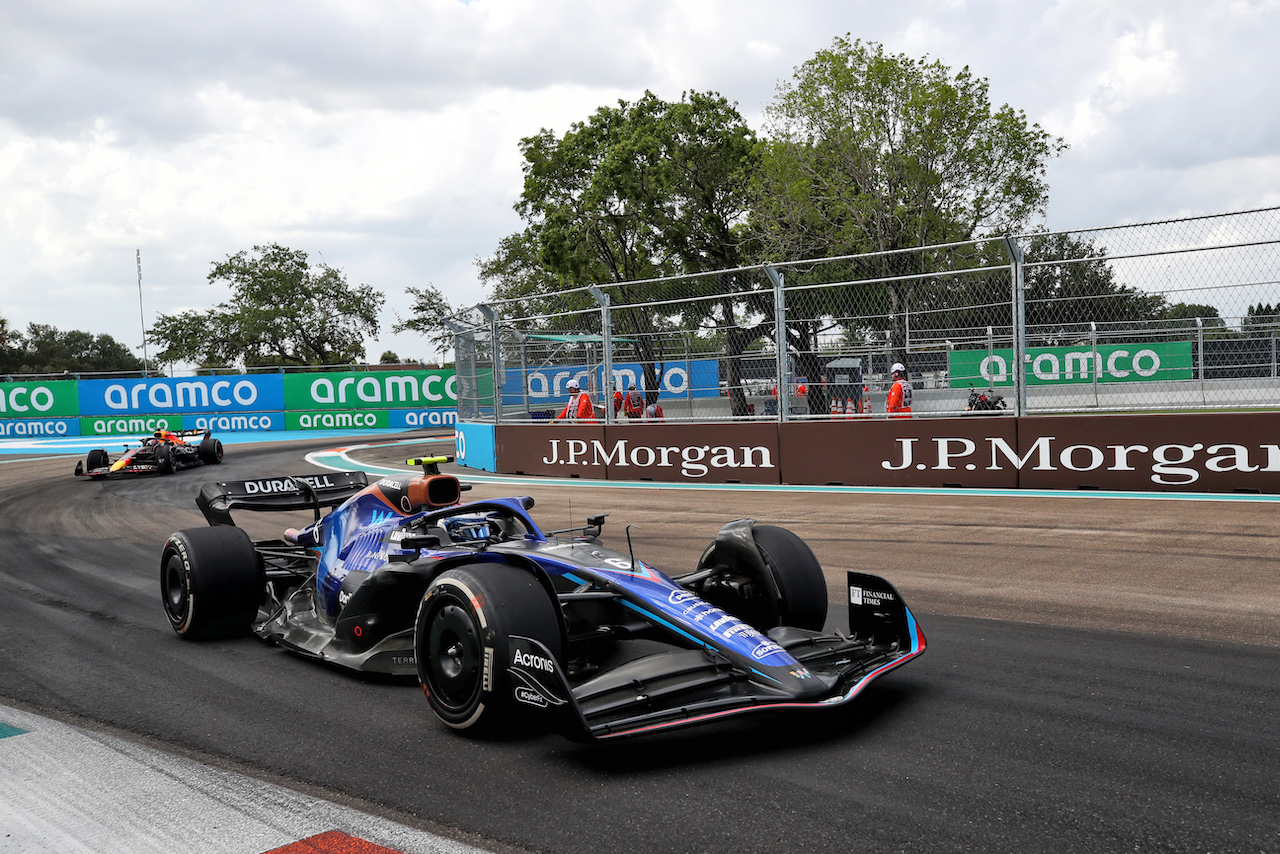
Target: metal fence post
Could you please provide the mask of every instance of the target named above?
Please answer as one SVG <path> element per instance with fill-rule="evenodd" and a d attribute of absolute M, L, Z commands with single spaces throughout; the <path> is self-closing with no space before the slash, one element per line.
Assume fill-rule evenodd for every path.
<path fill-rule="evenodd" d="M 460 418 L 476 417 L 478 413 L 477 384 L 474 333 L 470 328 L 461 323 L 446 317 L 443 322 L 453 334 L 453 345 L 455 357 L 455 372 L 457 384 L 458 414 Z"/>
<path fill-rule="evenodd" d="M 987 362 L 988 368 L 986 374 L 986 378 L 988 382 L 988 389 L 989 393 L 994 393 L 994 375 L 990 367 L 993 365 L 994 347 L 994 335 L 992 326 L 987 326 L 987 354 L 988 358 Z"/>
<path fill-rule="evenodd" d="M 1025 294 L 1024 269 L 1024 258 L 1021 250 L 1014 238 L 1006 237 L 1004 241 L 1011 259 L 1011 275 L 1012 279 L 1014 364 L 1011 368 L 1015 386 L 1014 400 L 1015 417 L 1027 416 L 1026 363 Z"/>
<path fill-rule="evenodd" d="M 1092 375 L 1092 383 L 1095 401 L 1095 408 L 1100 405 L 1098 385 L 1101 368 L 1100 357 L 1098 353 L 1097 332 L 1097 325 L 1096 321 L 1090 321 L 1091 353 L 1090 371 Z"/>
<path fill-rule="evenodd" d="M 688 332 L 683 336 L 684 352 L 684 366 L 687 377 L 692 377 L 691 350 Z M 686 403 L 689 409 L 690 418 L 693 414 L 692 380 L 685 382 L 686 398 Z M 661 378 L 658 379 L 659 385 L 658 393 L 660 394 Z"/>
<path fill-rule="evenodd" d="M 527 353 L 527 337 L 519 331 L 511 330 L 520 347 L 520 371 L 523 412 L 521 420 L 531 417 L 529 393 Z"/>
<path fill-rule="evenodd" d="M 788 358 L 785 317 L 785 292 L 783 288 L 783 275 L 772 266 L 765 264 L 764 269 L 773 286 L 774 296 L 776 357 L 778 416 L 780 421 L 785 422 L 789 420 L 789 390 L 787 386 L 787 368 Z"/>
<path fill-rule="evenodd" d="M 490 324 L 492 362 L 494 417 L 494 424 L 501 423 L 503 397 L 503 382 L 505 378 L 501 363 L 500 346 L 498 322 L 498 313 L 486 304 L 478 304 L 477 308 Z"/>
<path fill-rule="evenodd" d="M 588 290 L 601 306 L 601 315 L 603 372 L 601 393 L 603 398 L 603 404 L 606 424 L 614 424 L 614 417 L 612 399 L 615 384 L 612 372 L 611 304 L 610 295 L 606 293 L 596 286 L 590 286 Z"/>
<path fill-rule="evenodd" d="M 1205 391 L 1204 362 L 1204 345 L 1203 322 L 1202 318 L 1198 316 L 1195 318 L 1197 330 L 1197 351 L 1198 375 L 1201 394 L 1201 403 L 1203 404 L 1206 398 Z"/>

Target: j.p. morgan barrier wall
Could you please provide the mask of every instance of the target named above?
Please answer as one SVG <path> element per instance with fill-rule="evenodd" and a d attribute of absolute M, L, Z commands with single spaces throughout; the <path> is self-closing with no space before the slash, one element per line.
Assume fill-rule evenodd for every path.
<path fill-rule="evenodd" d="M 457 418 L 456 380 L 453 371 L 428 370 L 378 371 L 237 375 L 204 377 L 0 382 L 0 438 L 55 436 L 140 434 L 162 429 L 211 429 L 214 433 L 281 430 L 451 427 Z"/>
<path fill-rule="evenodd" d="M 1280 413 L 1235 414 L 995 417 L 731 424 L 657 424 L 604 426 L 508 426 L 466 423 L 457 425 L 457 456 L 466 466 L 505 473 L 674 482 L 1068 489 L 1145 490 L 1200 492 L 1254 491 L 1280 494 Z"/>

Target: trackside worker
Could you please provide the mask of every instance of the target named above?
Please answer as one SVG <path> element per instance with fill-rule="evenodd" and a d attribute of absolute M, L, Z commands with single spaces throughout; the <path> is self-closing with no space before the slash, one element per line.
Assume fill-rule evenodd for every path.
<path fill-rule="evenodd" d="M 651 422 L 663 420 L 664 414 L 661 406 L 657 402 L 647 405 L 644 411 L 645 420 Z"/>
<path fill-rule="evenodd" d="M 644 400 L 644 396 L 637 387 L 632 387 L 625 395 L 622 407 L 626 418 L 631 419 L 639 419 L 643 416 L 645 405 Z"/>
<path fill-rule="evenodd" d="M 589 394 L 582 392 L 576 379 L 570 381 L 565 385 L 570 397 L 565 407 L 557 417 L 553 419 L 553 423 L 562 420 L 583 423 L 596 423 L 595 411 Z"/>
<path fill-rule="evenodd" d="M 913 395 L 913 388 L 907 377 L 905 366 L 901 363 L 894 363 L 891 368 L 893 383 L 888 393 L 886 410 L 890 417 L 910 417 Z"/>

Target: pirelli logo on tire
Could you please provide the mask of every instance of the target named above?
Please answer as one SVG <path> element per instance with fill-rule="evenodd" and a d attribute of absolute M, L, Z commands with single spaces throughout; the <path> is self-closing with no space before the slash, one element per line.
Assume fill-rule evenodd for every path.
<path fill-rule="evenodd" d="M 494 649 L 490 646 L 485 646 L 483 656 L 483 666 L 482 689 L 485 693 L 492 693 L 494 686 Z"/>

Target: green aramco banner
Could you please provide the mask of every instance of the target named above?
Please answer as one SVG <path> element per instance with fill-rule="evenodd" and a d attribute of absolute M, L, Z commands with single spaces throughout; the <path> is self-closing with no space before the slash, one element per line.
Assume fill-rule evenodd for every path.
<path fill-rule="evenodd" d="M 71 380 L 37 382 L 0 382 L 0 418 L 47 418 L 73 416 L 79 414 L 77 383 Z"/>
<path fill-rule="evenodd" d="M 1189 341 L 1089 347 L 1027 348 L 1026 385 L 1135 382 L 1193 379 L 1193 348 Z M 1014 381 L 1014 351 L 1010 349 L 960 350 L 949 354 L 949 385 L 954 388 L 997 386 L 1011 386 Z"/>
<path fill-rule="evenodd" d="M 457 407 L 456 382 L 453 370 L 403 370 L 336 373 L 304 373 L 283 375 L 285 410 L 361 409 L 376 410 L 412 408 Z"/>

